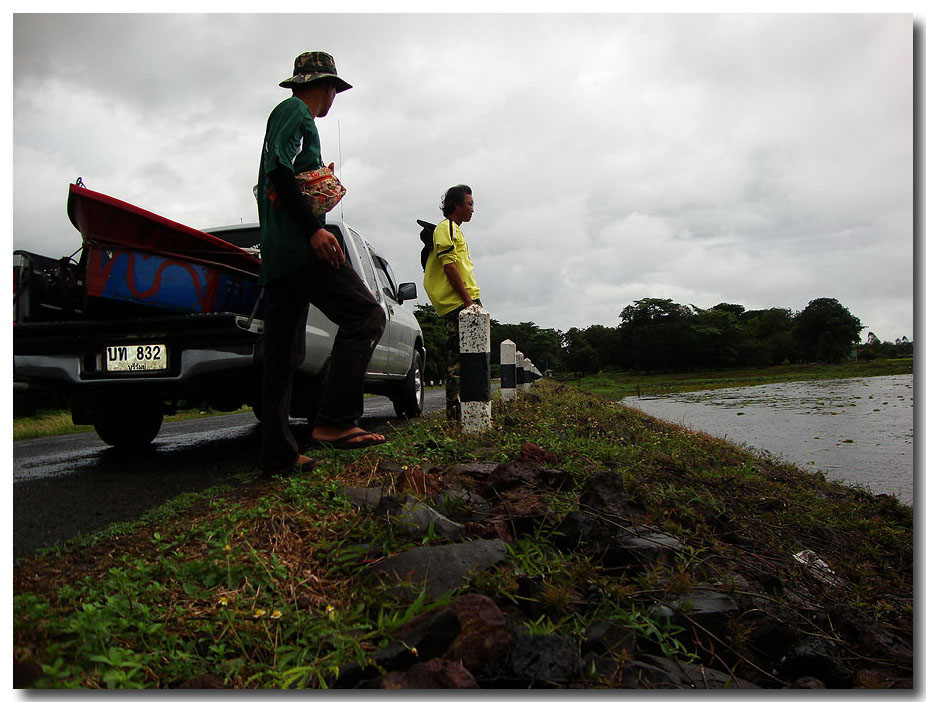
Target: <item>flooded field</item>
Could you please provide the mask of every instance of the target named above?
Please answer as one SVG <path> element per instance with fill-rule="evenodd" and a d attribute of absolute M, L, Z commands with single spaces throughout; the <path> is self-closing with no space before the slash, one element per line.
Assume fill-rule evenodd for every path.
<path fill-rule="evenodd" d="M 840 380 L 796 382 L 649 397 L 627 397 L 624 403 L 659 418 L 763 452 L 809 470 L 821 471 L 832 479 L 868 488 L 874 493 L 888 493 L 909 504 L 913 504 L 913 407 L 914 383 L 912 374 Z"/>

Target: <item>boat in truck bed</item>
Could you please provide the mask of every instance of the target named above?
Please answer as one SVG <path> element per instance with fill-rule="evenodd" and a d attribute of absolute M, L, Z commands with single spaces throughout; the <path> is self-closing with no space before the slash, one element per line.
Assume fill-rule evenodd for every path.
<path fill-rule="evenodd" d="M 259 227 L 225 227 L 214 234 L 197 230 L 82 186 L 79 181 L 69 187 L 67 212 L 83 239 L 79 259 L 56 259 L 20 250 L 14 252 L 14 387 L 44 387 L 68 395 L 75 424 L 92 424 L 102 439 L 111 445 L 126 448 L 144 447 L 158 435 L 164 414 L 205 403 L 225 412 L 249 405 L 260 419 L 260 352 L 263 329 L 260 286 Z M 388 313 L 387 328 L 367 372 L 366 390 L 392 397 L 398 415 L 419 415 L 423 406 L 424 345 L 418 322 L 402 302 L 417 296 L 413 282 L 397 287 L 386 273 L 388 265 L 357 232 L 340 223 L 329 226 L 342 243 L 347 256 Z M 313 307 L 306 328 L 306 355 L 296 372 L 291 416 L 312 418 L 337 327 Z"/>

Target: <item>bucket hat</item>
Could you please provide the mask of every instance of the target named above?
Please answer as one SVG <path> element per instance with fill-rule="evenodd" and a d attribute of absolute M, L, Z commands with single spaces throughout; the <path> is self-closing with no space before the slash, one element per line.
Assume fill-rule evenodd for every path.
<path fill-rule="evenodd" d="M 294 88 L 324 78 L 334 78 L 337 93 L 353 88 L 351 84 L 338 77 L 334 59 L 330 54 L 324 52 L 316 51 L 303 53 L 296 58 L 294 64 L 293 76 L 282 81 L 279 85 L 285 88 Z"/>

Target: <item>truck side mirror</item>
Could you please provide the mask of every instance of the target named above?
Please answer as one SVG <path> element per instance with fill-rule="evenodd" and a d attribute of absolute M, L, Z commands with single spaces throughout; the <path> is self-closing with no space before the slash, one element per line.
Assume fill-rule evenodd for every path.
<path fill-rule="evenodd" d="M 399 285 L 398 294 L 398 302 L 400 304 L 406 300 L 412 300 L 417 298 L 417 288 L 415 282 L 409 282 L 407 283 L 403 283 Z"/>

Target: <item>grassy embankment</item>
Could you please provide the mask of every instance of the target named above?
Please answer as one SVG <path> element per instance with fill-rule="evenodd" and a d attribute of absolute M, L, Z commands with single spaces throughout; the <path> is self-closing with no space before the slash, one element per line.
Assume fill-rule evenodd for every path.
<path fill-rule="evenodd" d="M 576 635 L 598 620 L 622 623 L 663 654 L 739 670 L 754 670 L 756 662 L 744 660 L 751 631 L 745 617 L 730 627 L 729 639 L 694 649 L 680 640 L 679 628 L 655 616 L 654 604 L 683 594 L 699 581 L 733 589 L 733 574 L 771 567 L 788 589 L 808 577 L 790 555 L 810 547 L 835 567 L 845 589 L 837 594 L 813 587 L 800 589 L 821 610 L 833 599 L 903 635 L 912 634 L 912 510 L 772 461 L 706 435 L 684 431 L 608 400 L 557 383 L 543 382 L 524 399 L 494 406 L 494 429 L 478 436 L 466 436 L 437 416 L 397 427 L 388 444 L 358 452 L 332 452 L 313 474 L 255 482 L 245 490 L 220 487 L 176 499 L 138 521 L 81 538 L 16 564 L 14 579 L 14 658 L 41 675 L 36 687 L 175 687 L 208 673 L 220 686 L 249 688 L 322 686 L 337 668 L 362 658 L 391 639 L 401 624 L 433 606 L 420 599 L 410 607 L 396 602 L 394 588 L 365 583 L 367 544 L 379 541 L 385 554 L 442 541 L 433 534 L 413 539 L 391 522 L 351 507 L 339 492 L 339 485 L 369 485 L 384 480 L 380 460 L 394 461 L 410 470 L 427 462 L 445 467 L 458 463 L 511 460 L 527 440 L 553 453 L 575 480 L 573 487 L 538 493 L 550 509 L 549 516 L 509 545 L 508 562 L 472 580 L 464 591 L 487 595 L 505 607 L 532 606 L 531 633 Z M 593 469 L 619 472 L 630 495 L 645 508 L 647 522 L 684 541 L 685 557 L 671 567 L 656 566 L 619 578 L 596 569 L 585 554 L 560 552 L 553 544 L 559 517 L 576 507 L 585 477 Z M 802 627 L 825 642 L 839 640 L 823 618 L 808 617 Z M 719 538 L 732 530 L 750 534 L 751 547 L 744 550 Z M 847 654 L 865 665 L 907 665 L 905 661 L 878 661 L 866 650 Z M 525 576 L 539 585 L 530 597 L 518 591 L 517 581 Z"/>
<path fill-rule="evenodd" d="M 611 399 L 620 400 L 627 396 L 658 395 L 787 382 L 843 379 L 913 373 L 913 358 L 883 359 L 870 362 L 854 362 L 829 365 L 819 364 L 787 365 L 756 369 L 751 369 L 664 374 L 644 374 L 629 372 L 611 372 L 587 376 L 577 380 L 563 379 L 582 389 L 600 394 Z"/>
<path fill-rule="evenodd" d="M 630 395 L 646 394 L 650 395 L 793 381 L 875 376 L 913 373 L 913 359 L 881 360 L 868 363 L 849 363 L 837 365 L 797 365 L 735 371 L 721 371 L 686 374 L 666 374 L 654 375 L 626 372 L 597 374 L 573 381 L 579 388 L 598 393 L 617 400 Z M 13 441 L 24 439 L 94 431 L 92 426 L 72 424 L 69 410 L 45 410 L 32 417 L 16 417 L 13 421 Z M 165 417 L 165 422 L 226 414 L 212 410 L 203 413 L 194 409 Z M 251 411 L 247 408 L 238 411 Z"/>

